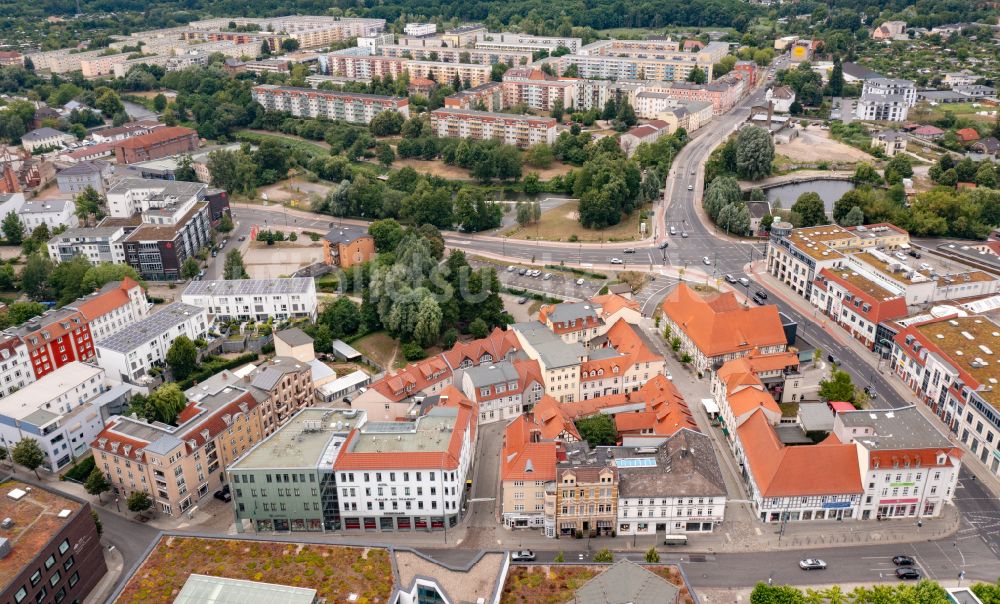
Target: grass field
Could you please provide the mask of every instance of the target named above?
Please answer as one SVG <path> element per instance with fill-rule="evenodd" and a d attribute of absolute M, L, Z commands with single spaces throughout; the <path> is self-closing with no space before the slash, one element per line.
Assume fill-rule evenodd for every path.
<path fill-rule="evenodd" d="M 237 138 L 241 141 L 246 141 L 250 143 L 257 143 L 267 140 L 277 141 L 290 147 L 290 148 L 303 151 L 311 156 L 324 156 L 329 154 L 329 146 L 324 142 L 319 141 L 313 142 L 289 135 L 279 134 L 268 134 L 260 132 L 244 130 L 237 133 Z"/>
<path fill-rule="evenodd" d="M 958 117 L 986 123 L 991 123 L 995 120 L 998 107 L 975 103 L 979 107 L 973 107 L 974 103 L 950 103 L 933 106 L 923 102 L 917 105 L 913 112 L 913 116 L 923 122 L 932 122 L 942 118 L 947 111 Z M 977 112 L 993 112 L 993 115 L 977 115 Z"/>
<path fill-rule="evenodd" d="M 514 239 L 531 240 L 539 239 L 545 241 L 570 241 L 575 234 L 577 241 L 584 242 L 613 241 L 632 241 L 637 239 L 639 235 L 640 210 L 636 210 L 631 215 L 625 216 L 619 224 L 605 229 L 598 230 L 586 229 L 577 220 L 579 201 L 570 201 L 543 212 L 539 223 L 512 229 L 504 234 Z"/>
<path fill-rule="evenodd" d="M 402 356 L 399 342 L 384 332 L 377 332 L 368 335 L 354 342 L 352 346 L 387 370 L 399 366 L 405 365 L 405 361 Z"/>

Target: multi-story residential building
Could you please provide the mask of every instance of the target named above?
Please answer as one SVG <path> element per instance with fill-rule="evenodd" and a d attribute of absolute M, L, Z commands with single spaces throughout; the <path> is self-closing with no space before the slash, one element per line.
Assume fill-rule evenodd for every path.
<path fill-rule="evenodd" d="M 125 178 L 114 185 L 106 194 L 110 217 L 129 218 L 136 214 L 166 207 L 175 204 L 184 204 L 191 200 L 201 201 L 206 195 L 207 184 L 158 179 L 138 178 Z"/>
<path fill-rule="evenodd" d="M 408 36 L 414 36 L 418 37 L 435 35 L 437 32 L 437 26 L 433 23 L 428 22 L 426 23 L 407 23 L 404 27 L 404 33 Z"/>
<path fill-rule="evenodd" d="M 738 301 L 733 291 L 704 298 L 684 283 L 680 283 L 664 300 L 662 307 L 666 327 L 670 329 L 671 337 L 678 337 L 681 341 L 681 351 L 691 355 L 693 367 L 702 372 L 718 369 L 727 361 L 745 356 L 755 351 L 762 354 L 781 352 L 787 349 L 788 339 L 776 306 L 770 305 L 752 307 Z"/>
<path fill-rule="evenodd" d="M 103 548 L 89 503 L 48 489 L 37 484 L 30 485 L 10 480 L 3 483 L 4 496 L 0 498 L 0 516 L 16 520 L 16 525 L 5 534 L 5 553 L 2 576 L 4 585 L 0 588 L 0 600 L 13 603 L 50 601 L 55 602 L 84 602 L 107 572 Z"/>
<path fill-rule="evenodd" d="M 457 92 L 445 98 L 444 103 L 445 107 L 495 112 L 501 111 L 505 106 L 502 82 L 489 82 L 484 84 Z"/>
<path fill-rule="evenodd" d="M 438 530 L 456 526 L 461 515 L 467 490 L 466 485 L 475 450 L 477 431 L 477 416 L 473 403 L 454 387 L 447 387 L 440 393 L 438 403 L 425 414 L 412 421 L 380 422 L 371 420 L 351 430 L 333 463 L 338 491 L 338 499 L 344 528 L 385 531 Z"/>
<path fill-rule="evenodd" d="M 441 40 L 450 47 L 469 47 L 474 46 L 478 36 L 487 32 L 486 26 L 478 24 L 467 24 L 448 30 L 440 36 Z"/>
<path fill-rule="evenodd" d="M 530 359 L 537 360 L 541 368 L 546 393 L 561 402 L 566 403 L 580 400 L 580 387 L 581 365 L 587 358 L 588 350 L 579 342 L 567 343 L 545 325 L 537 321 L 514 324 L 513 330 L 517 337 L 520 347 Z"/>
<path fill-rule="evenodd" d="M 865 497 L 861 504 L 860 519 L 877 518 L 881 519 L 937 517 L 941 514 L 945 505 L 950 505 L 957 486 L 963 451 L 956 446 L 913 406 L 888 410 L 866 410 L 839 412 L 835 417 L 833 434 L 840 442 L 857 444 L 865 489 Z"/>
<path fill-rule="evenodd" d="M 548 111 L 557 105 L 567 108 L 572 107 L 576 95 L 575 84 L 574 80 L 566 80 L 547 74 L 540 69 L 529 67 L 518 67 L 507 70 L 504 74 L 502 87 L 505 106 L 509 107 L 518 104 L 522 104 L 532 109 Z"/>
<path fill-rule="evenodd" d="M 864 81 L 861 97 L 855 105 L 855 116 L 857 120 L 876 121 L 906 121 L 909 108 L 916 104 L 916 90 L 914 81 L 885 78 L 872 78 Z"/>
<path fill-rule="evenodd" d="M 890 367 L 904 382 L 944 423 L 965 449 L 972 454 L 965 459 L 974 459 L 995 475 L 1000 475 L 1000 449 L 997 444 L 1000 433 L 1000 400 L 997 396 L 996 382 L 1000 377 L 994 351 L 1000 350 L 1000 337 L 993 335 L 1000 332 L 1000 325 L 987 316 L 977 315 L 961 316 L 954 315 L 941 318 L 929 317 L 925 320 L 908 324 L 894 337 Z"/>
<path fill-rule="evenodd" d="M 552 118 L 498 113 L 443 107 L 432 111 L 431 116 L 432 131 L 439 137 L 466 138 L 477 140 L 498 140 L 505 144 L 526 148 L 539 143 L 554 144 L 556 134 L 556 120 Z"/>
<path fill-rule="evenodd" d="M 121 226 L 109 227 L 72 228 L 52 237 L 47 244 L 50 259 L 55 263 L 66 262 L 80 255 L 93 265 L 107 262 L 114 263 L 125 263 L 124 247 L 122 242 L 125 235 L 125 229 Z"/>
<path fill-rule="evenodd" d="M 387 76 L 397 79 L 406 71 L 407 59 L 397 58 L 371 54 L 371 49 L 359 49 L 353 48 L 334 52 L 327 55 L 330 75 L 342 76 L 367 81 L 377 78 L 383 79 Z"/>
<path fill-rule="evenodd" d="M 779 222 L 772 225 L 771 237 L 767 258 L 767 271 L 804 298 L 810 299 L 813 284 L 818 273 L 824 268 L 838 267 L 845 262 L 847 252 L 879 248 L 895 250 L 909 244 L 908 232 L 888 224 L 871 225 L 849 229 L 835 225 L 826 225 L 794 229 L 790 223 Z"/>
<path fill-rule="evenodd" d="M 51 231 L 60 226 L 75 227 L 80 223 L 75 213 L 76 205 L 72 200 L 53 199 L 44 201 L 26 201 L 16 213 L 29 233 L 39 226 L 46 225 Z"/>
<path fill-rule="evenodd" d="M 502 488 L 502 518 L 504 527 L 509 529 L 522 528 L 543 528 L 545 524 L 546 490 L 553 493 L 559 444 L 555 439 L 544 437 L 541 422 L 531 414 L 524 414 L 517 417 L 505 427 L 500 473 Z M 554 525 L 545 531 L 554 537 Z M 554 508 L 547 515 L 554 520 Z"/>
<path fill-rule="evenodd" d="M 73 361 L 87 361 L 95 355 L 94 345 L 87 321 L 81 312 L 67 307 L 53 311 L 49 311 L 38 317 L 33 318 L 19 326 L 9 328 L 3 333 L 18 338 L 25 344 L 35 380 Z"/>
<path fill-rule="evenodd" d="M 712 104 L 713 115 L 720 115 L 729 111 L 748 91 L 747 80 L 738 73 L 731 73 L 705 84 L 697 84 L 681 81 L 673 82 L 668 88 L 654 90 L 678 100 L 705 102 Z"/>
<path fill-rule="evenodd" d="M 29 384 L 0 400 L 0 436 L 8 450 L 25 438 L 32 438 L 37 442 L 45 457 L 44 468 L 52 472 L 57 472 L 85 454 L 92 439 L 103 429 L 104 421 L 100 409 L 89 403 L 110 387 L 103 369 L 75 361 Z"/>
<path fill-rule="evenodd" d="M 813 285 L 811 295 L 811 302 L 825 314 L 868 348 L 873 350 L 876 346 L 876 330 L 880 323 L 905 317 L 908 313 L 905 297 L 896 292 L 888 290 L 866 276 L 854 271 L 849 267 L 822 268 Z"/>
<path fill-rule="evenodd" d="M 656 348 L 643 330 L 623 319 L 618 319 L 606 332 L 604 336 L 605 340 L 598 347 L 592 344 L 586 359 L 580 365 L 580 388 L 577 400 L 584 401 L 598 397 L 622 393 L 634 392 L 657 376 L 664 376 L 667 372 L 664 357 L 656 352 Z"/>
<path fill-rule="evenodd" d="M 796 95 L 793 89 L 788 86 L 774 86 L 765 93 L 765 103 L 772 103 L 773 111 L 779 113 L 788 113 L 791 109 L 791 105 L 796 101 Z"/>
<path fill-rule="evenodd" d="M 13 393 L 35 380 L 35 376 L 29 356 L 27 348 L 21 338 L 15 335 L 4 333 L 0 335 L 0 398 Z"/>
<path fill-rule="evenodd" d="M 516 360 L 512 362 L 505 361 L 489 364 L 483 364 L 463 370 L 460 386 L 465 395 L 476 404 L 479 414 L 478 423 L 483 425 L 497 421 L 508 421 L 520 415 L 539 401 L 544 393 L 544 385 L 538 363 L 531 360 Z"/>
<path fill-rule="evenodd" d="M 871 145 L 874 149 L 879 149 L 888 157 L 893 157 L 900 152 L 905 151 L 907 140 L 906 136 L 901 132 L 890 130 L 885 130 L 872 134 Z"/>
<path fill-rule="evenodd" d="M 442 83 L 451 83 L 457 78 L 464 88 L 475 87 L 491 81 L 491 66 L 487 64 L 457 63 L 443 63 L 431 61 L 406 60 L 405 68 L 411 78 L 427 78 Z"/>
<path fill-rule="evenodd" d="M 578 52 L 583 45 L 580 38 L 556 36 L 538 36 L 514 32 L 482 32 L 477 34 L 475 46 L 482 49 L 503 50 L 520 50 L 531 53 L 542 51 L 549 53 L 565 48 L 571 52 Z"/>
<path fill-rule="evenodd" d="M 645 447 L 613 447 L 611 452 L 618 475 L 617 535 L 666 535 L 680 533 L 710 532 L 724 521 L 727 493 L 725 482 L 710 437 L 691 429 L 683 429 L 668 438 L 651 452 Z"/>
<path fill-rule="evenodd" d="M 374 239 L 363 228 L 342 226 L 331 230 L 321 239 L 323 245 L 324 255 L 324 262 L 328 265 L 346 269 L 371 260 L 375 255 Z"/>
<path fill-rule="evenodd" d="M 760 377 L 759 373 L 776 366 L 782 371 L 793 363 L 797 365 L 797 358 L 793 361 L 794 353 L 785 352 L 769 355 L 751 355 L 728 361 L 712 375 L 711 392 L 719 410 L 719 415 L 724 435 L 728 437 L 730 443 L 734 448 L 738 428 L 755 412 L 760 411 L 771 425 L 778 425 L 782 417 L 782 411 L 775 400 L 771 389 L 766 386 Z"/>
<path fill-rule="evenodd" d="M 122 242 L 126 262 L 135 269 L 144 279 L 166 281 L 179 279 L 181 266 L 187 258 L 194 256 L 201 249 L 209 246 L 211 242 L 211 208 L 209 202 L 194 203 L 184 214 L 176 215 L 177 222 L 158 225 L 144 223 L 126 236 Z"/>
<path fill-rule="evenodd" d="M 105 183 L 112 173 L 112 167 L 107 161 L 96 160 L 79 162 L 58 172 L 56 176 L 59 191 L 63 193 L 78 194 L 90 188 L 103 195 L 105 191 Z"/>
<path fill-rule="evenodd" d="M 503 63 L 511 67 L 526 65 L 532 62 L 533 58 L 531 52 L 459 48 L 454 48 L 434 46 L 396 45 L 390 44 L 378 48 L 375 53 L 383 56 L 422 61 L 489 65 Z"/>
<path fill-rule="evenodd" d="M 383 378 L 372 383 L 367 390 L 352 401 L 352 408 L 365 411 L 370 421 L 386 422 L 401 419 L 414 419 L 418 415 L 422 403 L 427 397 L 438 395 L 447 387 L 453 383 L 453 371 L 441 354 L 410 365 L 398 371 L 389 371 Z"/>
<path fill-rule="evenodd" d="M 24 149 L 30 152 L 43 149 L 56 149 L 61 148 L 71 142 L 75 141 L 75 136 L 55 129 L 50 127 L 42 127 L 24 134 L 21 138 L 21 144 Z"/>
<path fill-rule="evenodd" d="M 149 310 L 151 306 L 141 285 L 127 276 L 120 281 L 109 282 L 96 292 L 80 298 L 66 307 L 79 311 L 87 322 L 90 336 L 95 341 L 114 335 L 149 315 Z"/>
<path fill-rule="evenodd" d="M 89 78 L 93 78 L 110 75 L 114 73 L 114 66 L 127 60 L 131 53 L 120 53 L 108 55 L 103 54 L 86 58 L 80 60 L 80 69 L 84 77 Z"/>
<path fill-rule="evenodd" d="M 150 160 L 193 151 L 198 148 L 199 140 L 197 132 L 188 128 L 176 126 L 166 126 L 154 130 L 150 133 L 126 139 L 115 144 L 114 151 L 116 159 L 119 164 L 125 164 Z"/>
<path fill-rule="evenodd" d="M 252 93 L 254 99 L 270 111 L 288 112 L 297 117 L 319 118 L 363 124 L 368 124 L 375 116 L 384 111 L 394 111 L 399 113 L 405 118 L 409 117 L 409 99 L 377 95 L 351 93 L 272 85 L 261 85 L 253 88 Z"/>
<path fill-rule="evenodd" d="M 699 62 L 697 55 L 677 53 L 673 56 L 660 59 L 632 57 L 572 54 L 562 56 L 557 59 L 561 75 L 571 67 L 575 67 L 577 73 L 583 78 L 616 80 L 627 79 L 642 79 L 684 82 L 696 67 L 710 74 L 712 65 Z"/>
<path fill-rule="evenodd" d="M 0 51 L 0 66 L 10 67 L 11 66 L 24 66 L 24 55 L 16 51 Z"/>
<path fill-rule="evenodd" d="M 117 142 L 141 135 L 147 134 L 159 128 L 164 126 L 162 123 L 148 120 L 130 122 L 118 127 L 103 128 L 95 131 L 90 135 L 91 139 L 98 143 L 113 142 Z"/>
<path fill-rule="evenodd" d="M 611 536 L 617 525 L 618 484 L 619 476 L 614 460 L 609 457 L 607 448 L 590 449 L 585 442 L 566 444 L 566 461 L 557 463 L 554 493 L 555 504 L 552 508 L 555 514 L 554 520 L 546 519 L 546 525 L 553 527 L 558 535 L 571 536 L 578 534 L 593 536 Z"/>
<path fill-rule="evenodd" d="M 186 304 L 201 308 L 218 319 L 227 320 L 237 319 L 242 320 L 265 321 L 272 317 L 275 321 L 304 318 L 314 321 L 317 314 L 317 298 L 314 278 L 295 278 L 192 281 L 182 294 L 181 301 Z"/>
<path fill-rule="evenodd" d="M 864 491 L 857 446 L 836 441 L 811 445 L 787 446 L 782 443 L 764 412 L 759 410 L 751 413 L 735 431 L 734 451 L 737 462 L 741 465 L 751 504 L 761 522 L 805 521 L 812 520 L 859 519 Z"/>
<path fill-rule="evenodd" d="M 586 344 L 594 339 L 605 335 L 612 326 L 622 319 L 633 325 L 639 324 L 641 317 L 639 306 L 637 302 L 616 294 L 607 294 L 593 297 L 588 301 L 576 303 L 563 303 L 555 305 L 543 305 L 539 310 L 538 320 L 567 343 L 579 342 Z"/>
<path fill-rule="evenodd" d="M 383 30 L 385 26 L 385 19 L 305 15 L 263 18 L 248 18 L 244 17 L 209 19 L 190 23 L 182 33 L 195 38 L 200 35 L 209 34 L 215 36 L 237 33 L 224 31 L 230 22 L 235 22 L 237 26 L 255 25 L 259 27 L 258 31 L 242 36 L 262 36 L 275 39 L 271 50 L 278 50 L 282 41 L 289 38 L 298 41 L 301 48 L 316 48 L 325 47 L 354 38 L 372 36 Z M 220 37 L 217 39 L 231 39 L 228 37 Z"/>
<path fill-rule="evenodd" d="M 152 366 L 164 364 L 167 351 L 175 338 L 183 335 L 194 341 L 207 333 L 209 323 L 205 309 L 178 302 L 169 305 L 133 324 L 128 328 L 97 342 L 97 363 L 116 379 L 132 382 L 144 376 Z"/>
<path fill-rule="evenodd" d="M 247 521 L 257 531 L 329 531 L 342 529 L 333 462 L 351 430 L 365 425 L 365 415 L 355 410 L 306 408 L 299 411 L 273 433 L 235 460 L 226 470 L 230 484 L 238 532 L 243 532 Z"/>

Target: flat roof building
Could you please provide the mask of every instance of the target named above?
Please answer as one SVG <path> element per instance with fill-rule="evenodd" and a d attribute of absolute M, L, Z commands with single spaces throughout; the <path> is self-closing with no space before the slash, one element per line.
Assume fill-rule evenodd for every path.
<path fill-rule="evenodd" d="M 168 349 L 175 338 L 183 334 L 193 341 L 205 335 L 209 326 L 206 309 L 178 302 L 169 305 L 130 326 L 130 327 L 96 343 L 97 363 L 112 375 L 131 382 L 144 376 L 152 366 L 164 363 Z"/>
<path fill-rule="evenodd" d="M 316 286 L 313 278 L 292 278 L 219 280 L 197 280 L 190 283 L 180 298 L 184 303 L 201 308 L 218 319 L 226 320 L 230 319 L 264 321 L 270 318 L 281 321 L 298 318 L 315 320 L 317 312 Z"/>

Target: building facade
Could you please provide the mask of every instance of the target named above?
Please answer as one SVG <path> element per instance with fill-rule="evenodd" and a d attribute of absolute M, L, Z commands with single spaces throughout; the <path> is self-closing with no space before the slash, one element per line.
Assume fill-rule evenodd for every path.
<path fill-rule="evenodd" d="M 265 321 L 269 319 L 284 321 L 289 319 L 306 318 L 314 321 L 317 314 L 317 299 L 314 278 L 253 279 L 192 281 L 185 290 L 180 300 L 184 303 L 203 309 L 217 319 Z"/>
<path fill-rule="evenodd" d="M 199 144 L 199 138 L 196 131 L 188 128 L 176 126 L 167 126 L 153 131 L 147 134 L 129 138 L 115 144 L 114 151 L 116 160 L 120 164 L 125 164 L 156 159 L 168 156 L 186 153 L 196 150 Z"/>
<path fill-rule="evenodd" d="M 165 361 L 167 352 L 174 339 L 182 335 L 193 341 L 206 335 L 209 323 L 205 309 L 178 302 L 171 304 L 131 325 L 129 329 L 118 332 L 98 342 L 96 346 L 96 362 L 116 379 L 132 382 L 141 378 L 154 366 L 162 366 Z"/>
<path fill-rule="evenodd" d="M 351 123 L 368 124 L 375 116 L 384 111 L 398 112 L 405 118 L 409 117 L 409 99 L 377 95 L 362 94 L 270 85 L 255 86 L 252 93 L 254 99 L 270 111 L 286 112 L 298 117 L 318 118 L 343 121 Z"/>
<path fill-rule="evenodd" d="M 857 120 L 874 121 L 903 121 L 907 119 L 909 109 L 916 104 L 916 88 L 913 81 L 884 78 L 872 78 L 864 81 L 861 97 L 855 105 L 855 116 Z"/>
<path fill-rule="evenodd" d="M 527 116 L 458 109 L 443 107 L 433 111 L 431 115 L 431 125 L 434 132 L 438 137 L 461 138 L 468 138 L 476 140 L 495 140 L 524 149 L 538 143 L 553 144 L 556 136 L 556 120 L 551 118 Z"/>

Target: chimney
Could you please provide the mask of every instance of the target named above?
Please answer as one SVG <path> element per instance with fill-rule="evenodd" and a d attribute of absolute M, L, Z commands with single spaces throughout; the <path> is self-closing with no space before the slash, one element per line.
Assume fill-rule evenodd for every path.
<path fill-rule="evenodd" d="M 246 383 L 250 383 L 251 382 L 251 378 L 250 374 L 246 374 L 243 379 Z"/>
<path fill-rule="evenodd" d="M 228 379 L 228 373 L 227 371 L 223 371 L 221 374 L 222 381 L 227 381 Z"/>

